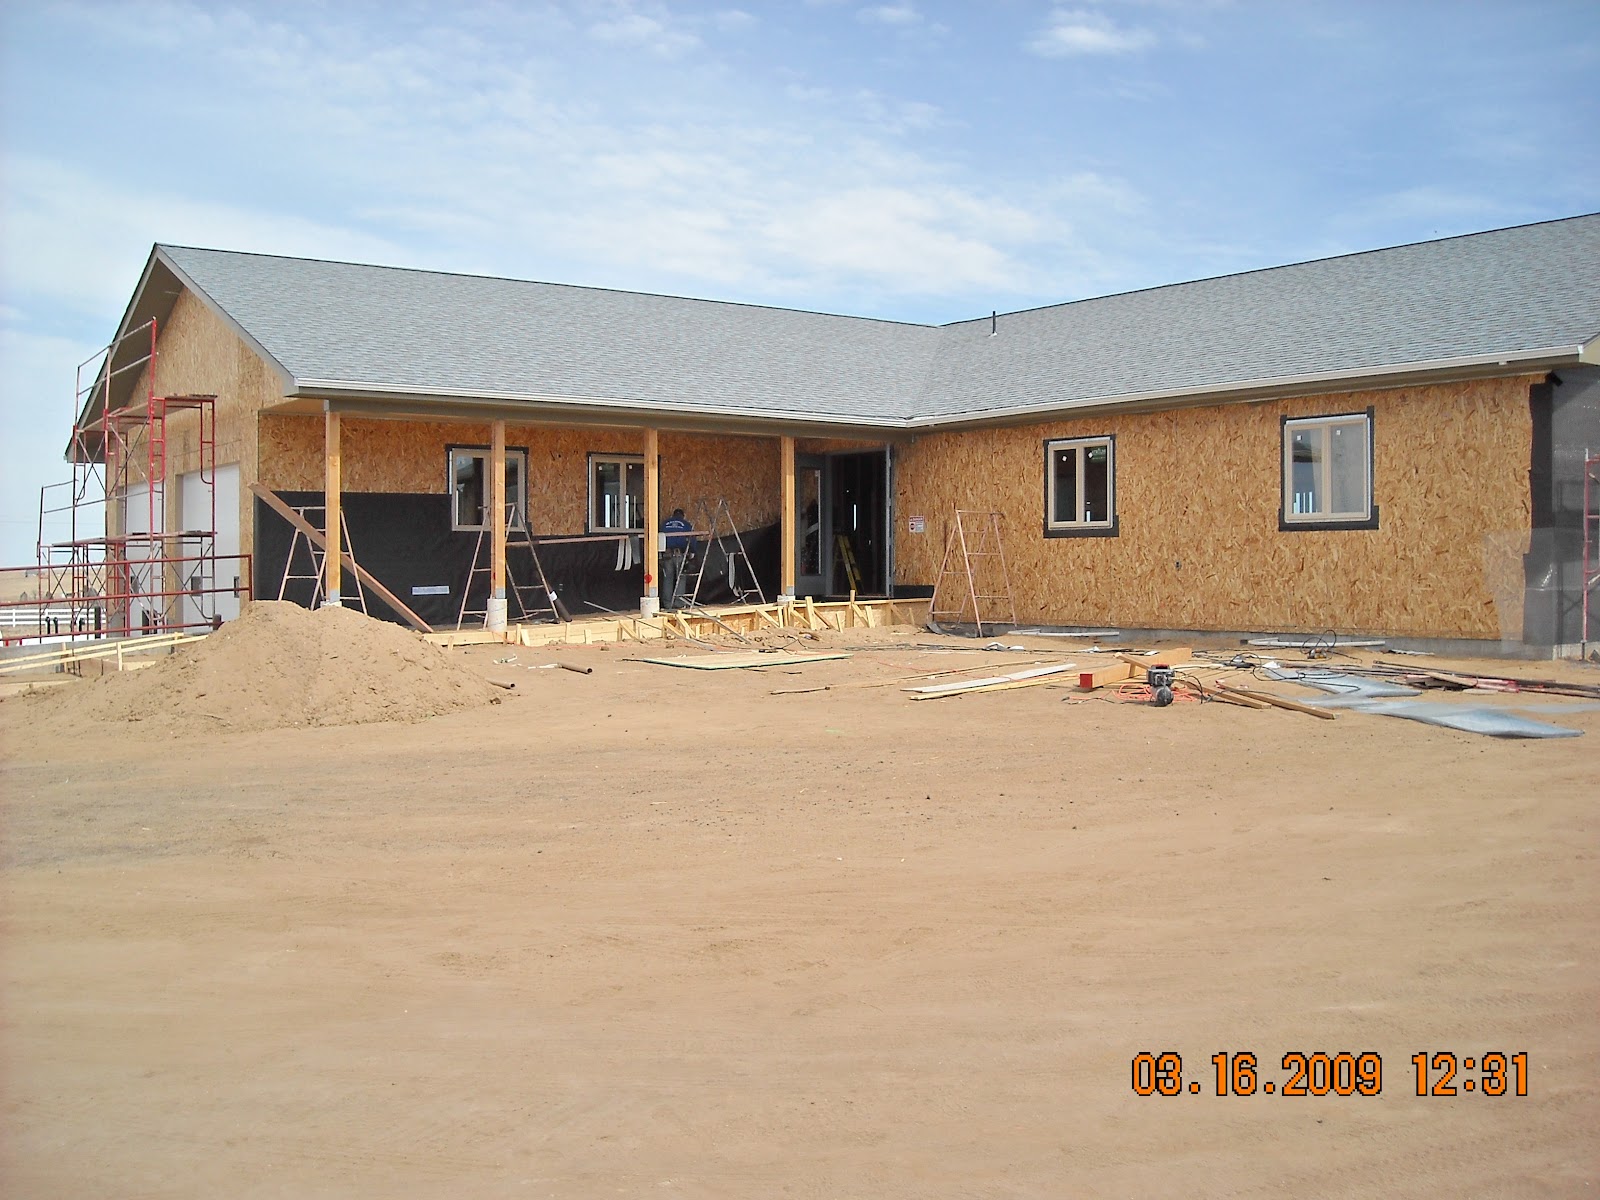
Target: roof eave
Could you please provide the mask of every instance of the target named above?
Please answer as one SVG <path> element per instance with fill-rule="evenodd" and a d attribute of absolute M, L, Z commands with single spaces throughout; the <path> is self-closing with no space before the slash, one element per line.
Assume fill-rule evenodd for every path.
<path fill-rule="evenodd" d="M 1583 346 L 1570 346 L 1425 361 L 1374 368 L 1237 381 L 1196 388 L 1159 390 L 993 410 L 938 415 L 915 420 L 912 427 L 918 431 L 955 431 L 964 428 L 1020 423 L 1057 416 L 1073 416 L 1250 402 L 1334 392 L 1378 390 L 1463 379 L 1515 374 L 1593 360 L 1584 354 L 1600 354 L 1600 338 Z"/>
<path fill-rule="evenodd" d="M 911 436 L 912 427 L 906 418 L 861 416 L 780 409 L 753 410 L 711 405 L 668 404 L 635 398 L 430 388 L 407 389 L 357 381 L 299 379 L 291 396 L 318 401 L 328 411 L 379 417 L 422 416 L 460 420 L 507 419 L 521 424 L 582 425 L 764 435 L 838 436 L 867 435 L 884 441 Z"/>

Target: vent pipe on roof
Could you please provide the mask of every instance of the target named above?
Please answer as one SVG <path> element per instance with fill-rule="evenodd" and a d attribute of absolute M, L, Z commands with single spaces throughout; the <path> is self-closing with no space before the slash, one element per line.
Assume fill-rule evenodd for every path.
<path fill-rule="evenodd" d="M 992 310 L 991 317 L 991 324 L 990 337 L 995 336 L 997 332 L 997 310 Z"/>

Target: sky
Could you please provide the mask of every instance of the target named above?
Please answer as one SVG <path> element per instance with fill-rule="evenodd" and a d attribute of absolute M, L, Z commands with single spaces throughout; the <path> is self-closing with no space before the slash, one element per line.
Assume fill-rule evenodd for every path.
<path fill-rule="evenodd" d="M 1600 4 L 1592 0 L 1304 0 L 922 0 L 701 4 L 663 0 L 262 3 L 0 1 L 0 566 L 34 561 L 39 486 L 66 479 L 76 365 L 110 341 L 155 242 L 448 270 L 695 296 L 932 323 L 1600 210 Z"/>

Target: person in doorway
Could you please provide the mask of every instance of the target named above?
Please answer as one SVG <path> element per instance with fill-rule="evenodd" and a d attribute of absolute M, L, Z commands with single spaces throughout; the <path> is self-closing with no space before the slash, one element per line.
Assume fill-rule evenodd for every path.
<path fill-rule="evenodd" d="M 670 516 L 661 522 L 661 532 L 666 535 L 664 552 L 661 561 L 662 589 L 662 608 L 675 609 L 684 606 L 684 598 L 680 595 L 683 578 L 683 570 L 690 540 L 687 535 L 692 529 L 692 524 L 686 519 L 683 508 L 675 508 Z"/>

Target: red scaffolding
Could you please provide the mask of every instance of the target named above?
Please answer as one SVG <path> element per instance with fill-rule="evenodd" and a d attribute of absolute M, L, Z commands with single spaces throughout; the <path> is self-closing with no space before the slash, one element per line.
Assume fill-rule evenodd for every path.
<path fill-rule="evenodd" d="M 219 599 L 250 594 L 250 557 L 217 554 L 215 395 L 163 395 L 156 386 L 158 323 L 153 319 L 125 333 L 78 366 L 74 402 L 75 418 L 69 454 L 73 478 L 41 488 L 37 546 L 37 593 L 30 599 L 0 603 L 0 612 L 11 609 L 6 641 L 114 637 L 213 628 L 220 622 Z M 169 417 L 195 412 L 196 473 L 201 489 L 199 528 L 168 528 Z M 121 376 L 145 370 L 145 393 L 114 407 L 114 384 Z M 227 587 L 219 584 L 219 563 L 236 564 L 226 573 Z M 18 610 L 31 610 L 32 619 L 18 623 Z"/>

